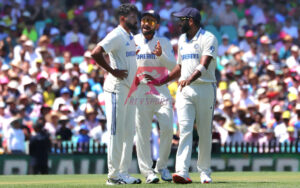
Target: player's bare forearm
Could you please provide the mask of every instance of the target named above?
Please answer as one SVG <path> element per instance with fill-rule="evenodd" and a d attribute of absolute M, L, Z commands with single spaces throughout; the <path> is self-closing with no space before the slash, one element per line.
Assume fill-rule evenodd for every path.
<path fill-rule="evenodd" d="M 164 83 L 161 84 L 169 83 L 167 82 L 171 81 L 175 79 L 178 79 L 180 77 L 181 73 L 181 65 L 179 64 L 177 64 L 168 76 L 164 79 Z"/>
<path fill-rule="evenodd" d="M 96 47 L 92 52 L 92 56 L 93 58 L 99 66 L 103 68 L 114 76 L 122 80 L 128 76 L 128 71 L 126 70 L 113 69 L 109 64 L 107 64 L 104 58 L 103 53 L 105 52 L 103 48 L 100 46 L 96 46 Z"/>
<path fill-rule="evenodd" d="M 103 53 L 105 52 L 103 48 L 100 46 L 96 46 L 93 50 L 91 55 L 98 65 L 103 68 L 110 73 L 114 72 L 112 71 L 114 70 L 110 67 L 111 66 L 107 64 L 104 58 Z"/>
<path fill-rule="evenodd" d="M 200 61 L 200 64 L 205 67 L 206 71 L 207 70 L 211 61 L 213 57 L 211 56 L 203 56 Z M 188 79 L 189 82 L 191 83 L 197 79 L 201 76 L 201 72 L 200 71 L 196 69 L 193 73 Z"/>

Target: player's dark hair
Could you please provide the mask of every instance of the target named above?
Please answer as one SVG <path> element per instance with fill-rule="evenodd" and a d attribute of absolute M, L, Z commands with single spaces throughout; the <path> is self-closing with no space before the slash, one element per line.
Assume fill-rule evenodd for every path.
<path fill-rule="evenodd" d="M 136 13 L 137 15 L 139 12 L 136 6 L 132 4 L 127 3 L 125 4 L 120 5 L 118 9 L 116 11 L 116 16 L 117 20 L 118 20 L 120 16 L 125 16 L 125 17 L 129 15 L 132 12 Z"/>

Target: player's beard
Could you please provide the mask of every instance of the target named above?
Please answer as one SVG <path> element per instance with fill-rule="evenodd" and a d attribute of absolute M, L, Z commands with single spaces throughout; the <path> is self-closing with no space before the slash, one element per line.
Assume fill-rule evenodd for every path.
<path fill-rule="evenodd" d="M 137 33 L 138 28 L 137 27 L 137 22 L 133 23 L 131 23 L 127 21 L 125 23 L 127 28 L 133 33 L 135 33 L 133 34 Z"/>
<path fill-rule="evenodd" d="M 189 25 L 187 21 L 186 21 L 182 24 L 181 29 L 182 33 L 187 33 L 189 30 Z"/>
<path fill-rule="evenodd" d="M 143 35 L 154 35 L 155 33 L 155 29 L 149 29 L 148 31 L 144 31 L 142 28 Z"/>

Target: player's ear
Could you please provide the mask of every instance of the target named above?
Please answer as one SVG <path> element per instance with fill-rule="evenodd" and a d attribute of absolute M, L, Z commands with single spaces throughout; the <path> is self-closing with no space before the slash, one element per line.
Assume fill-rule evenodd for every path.
<path fill-rule="evenodd" d="M 192 26 L 194 23 L 194 21 L 191 17 L 188 21 L 190 26 Z"/>
<path fill-rule="evenodd" d="M 119 23 L 124 22 L 125 22 L 125 16 L 121 15 L 120 17 L 119 15 Z"/>
<path fill-rule="evenodd" d="M 160 25 L 161 24 L 156 24 L 155 29 L 156 30 L 158 30 Z"/>

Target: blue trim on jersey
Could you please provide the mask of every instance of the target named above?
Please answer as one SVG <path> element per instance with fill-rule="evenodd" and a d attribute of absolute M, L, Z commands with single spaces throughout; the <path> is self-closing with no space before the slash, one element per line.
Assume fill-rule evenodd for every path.
<path fill-rule="evenodd" d="M 205 34 L 205 30 L 201 28 L 200 27 L 196 34 L 196 37 L 198 39 L 201 33 L 203 36 Z M 187 36 L 186 37 L 185 35 L 186 39 L 187 44 L 189 42 L 187 38 Z M 195 37 L 195 36 L 190 40 L 190 41 L 194 39 Z"/>
<path fill-rule="evenodd" d="M 129 34 L 121 25 L 117 26 L 121 28 L 120 29 L 124 34 L 128 36 L 130 40 L 133 40 L 134 37 L 131 32 Z"/>
<path fill-rule="evenodd" d="M 111 135 L 116 135 L 116 93 L 112 93 L 112 118 L 111 131 Z"/>
<path fill-rule="evenodd" d="M 212 83 L 212 85 L 214 92 L 214 98 L 213 107 L 211 108 L 213 108 L 212 112 L 211 127 L 211 135 L 212 133 L 213 124 L 214 110 L 216 102 L 216 87 L 215 83 Z"/>

